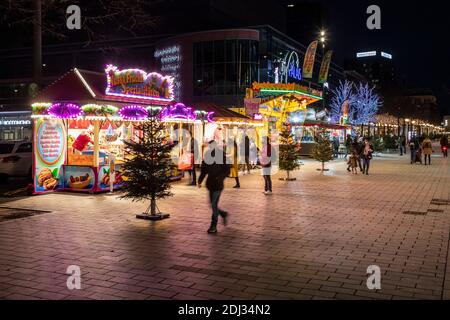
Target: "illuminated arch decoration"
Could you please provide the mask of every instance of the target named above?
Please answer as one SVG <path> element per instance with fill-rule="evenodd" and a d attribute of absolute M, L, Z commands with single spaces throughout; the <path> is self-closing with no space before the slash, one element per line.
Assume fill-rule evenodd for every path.
<path fill-rule="evenodd" d="M 302 75 L 300 65 L 300 60 L 298 54 L 294 51 L 292 51 L 286 55 L 285 60 L 286 62 L 283 67 L 284 67 L 283 73 L 284 79 L 285 77 L 284 82 L 287 83 L 289 78 L 292 78 L 299 81 L 302 79 Z"/>
<path fill-rule="evenodd" d="M 107 78 L 107 85 L 105 93 L 106 95 L 139 99 L 149 101 L 161 101 L 170 102 L 174 100 L 173 78 L 169 76 L 164 76 L 156 72 L 146 73 L 145 71 L 138 69 L 129 69 L 119 70 L 115 65 L 107 65 L 105 71 Z"/>
<path fill-rule="evenodd" d="M 139 121 L 145 120 L 148 116 L 148 110 L 144 107 L 137 105 L 128 105 L 130 106 L 125 106 L 120 109 L 119 112 L 120 115 L 124 120 Z"/>
<path fill-rule="evenodd" d="M 52 116 L 61 119 L 76 118 L 82 116 L 83 112 L 82 108 L 78 105 L 73 103 L 56 103 L 52 105 L 47 109 L 47 113 Z"/>
<path fill-rule="evenodd" d="M 172 119 L 197 120 L 196 119 L 197 117 L 193 110 L 189 107 L 187 107 L 182 103 L 177 103 L 174 105 L 165 107 L 161 112 L 161 120 L 166 121 Z"/>

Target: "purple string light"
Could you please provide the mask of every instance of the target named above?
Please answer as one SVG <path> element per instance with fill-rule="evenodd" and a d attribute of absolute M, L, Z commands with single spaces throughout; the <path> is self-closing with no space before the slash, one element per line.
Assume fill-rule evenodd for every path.
<path fill-rule="evenodd" d="M 148 117 L 148 113 L 147 109 L 141 106 L 137 105 L 128 105 L 130 106 L 125 106 L 120 109 L 119 113 L 122 118 L 126 120 L 135 120 L 137 121 L 146 119 Z"/>
<path fill-rule="evenodd" d="M 47 113 L 50 115 L 60 119 L 75 118 L 80 117 L 83 113 L 83 112 L 82 108 L 78 105 L 73 103 L 55 103 L 57 104 L 53 104 L 48 108 Z"/>
<path fill-rule="evenodd" d="M 197 118 L 194 112 L 191 107 L 187 107 L 182 103 L 176 103 L 175 105 L 166 107 L 161 111 L 161 119 L 163 120 L 176 119 L 181 119 L 194 120 Z"/>

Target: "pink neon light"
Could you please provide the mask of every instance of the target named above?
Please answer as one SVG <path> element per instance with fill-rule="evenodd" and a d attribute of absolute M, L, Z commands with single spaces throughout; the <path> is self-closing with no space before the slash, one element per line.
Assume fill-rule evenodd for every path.
<path fill-rule="evenodd" d="M 72 103 L 55 103 L 57 104 L 53 104 L 48 108 L 47 112 L 48 114 L 61 119 L 76 118 L 82 115 L 83 111 L 79 105 Z"/>
<path fill-rule="evenodd" d="M 262 120 L 263 119 L 263 115 L 261 114 L 254 114 L 254 115 L 253 119 L 256 120 Z"/>
<path fill-rule="evenodd" d="M 138 69 L 130 69 L 118 70 L 117 66 L 111 65 L 107 65 L 105 72 L 107 76 L 107 85 L 105 93 L 107 95 L 132 98 L 144 100 L 169 101 L 173 101 L 174 97 L 173 78 L 169 76 L 164 76 L 160 74 L 155 72 L 147 73 L 145 71 Z M 166 80 L 168 84 L 169 98 L 165 98 L 145 96 L 141 95 L 119 93 L 111 91 L 111 73 L 117 74 L 126 73 L 131 72 L 140 73 L 145 83 L 150 79 L 156 76 L 156 79 L 161 83 Z"/>
<path fill-rule="evenodd" d="M 193 108 L 187 107 L 182 103 L 177 103 L 176 105 L 170 106 L 165 107 L 161 112 L 161 118 L 162 120 L 175 119 L 180 119 L 195 120 L 196 116 L 192 109 Z"/>
<path fill-rule="evenodd" d="M 125 106 L 120 109 L 119 113 L 123 119 L 128 120 L 137 120 L 135 121 L 143 120 L 148 117 L 148 111 L 144 107 L 136 105 L 128 105 L 130 106 Z"/>
<path fill-rule="evenodd" d="M 214 119 L 213 121 L 212 117 L 214 113 L 215 112 L 208 112 L 206 118 L 208 122 L 214 122 Z"/>

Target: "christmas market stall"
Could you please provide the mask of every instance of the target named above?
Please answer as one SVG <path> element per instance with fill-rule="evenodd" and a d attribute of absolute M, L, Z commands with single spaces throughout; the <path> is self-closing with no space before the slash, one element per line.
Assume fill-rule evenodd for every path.
<path fill-rule="evenodd" d="M 116 66 L 108 65 L 104 74 L 77 69 L 73 69 L 41 92 L 32 105 L 32 116 L 34 124 L 34 154 L 33 161 L 34 193 L 43 193 L 58 190 L 67 190 L 93 193 L 120 188 L 125 178 L 121 176 L 120 168 L 126 156 L 123 140 L 136 139 L 139 135 L 135 125 L 147 119 L 151 115 L 158 114 L 162 121 L 167 122 L 167 136 L 170 137 L 170 131 L 182 122 L 200 122 L 192 109 L 173 101 L 173 79 L 154 72 L 149 73 L 136 69 L 119 70 Z M 172 173 L 167 173 L 175 177 L 180 177 L 175 165 Z"/>

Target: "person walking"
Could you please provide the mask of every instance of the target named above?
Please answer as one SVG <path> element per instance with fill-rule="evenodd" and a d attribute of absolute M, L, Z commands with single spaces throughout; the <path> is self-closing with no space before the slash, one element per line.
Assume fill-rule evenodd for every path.
<path fill-rule="evenodd" d="M 432 148 L 432 143 L 431 139 L 427 136 L 424 140 L 422 144 L 423 153 L 424 155 L 424 161 L 426 166 L 427 164 L 427 158 L 428 160 L 428 164 L 431 165 L 431 155 L 433 151 Z"/>
<path fill-rule="evenodd" d="M 448 153 L 449 143 L 447 136 L 443 134 L 440 140 L 441 150 L 443 154 L 444 158 L 446 158 L 448 157 Z"/>
<path fill-rule="evenodd" d="M 403 140 L 402 136 L 399 136 L 397 141 L 398 147 L 400 151 L 400 156 L 403 156 Z"/>
<path fill-rule="evenodd" d="M 221 194 L 224 188 L 224 180 L 229 175 L 230 167 L 226 162 L 224 150 L 214 141 L 211 141 L 205 154 L 205 157 L 202 162 L 201 169 L 201 173 L 198 180 L 198 186 L 200 189 L 205 178 L 207 176 L 206 185 L 209 192 L 209 197 L 212 210 L 212 215 L 210 228 L 207 230 L 208 234 L 217 234 L 217 225 L 219 216 L 222 217 L 224 225 L 227 225 L 227 219 L 229 214 L 225 211 L 220 209 L 218 206 Z"/>
<path fill-rule="evenodd" d="M 236 182 L 235 186 L 232 188 L 240 188 L 239 174 L 238 157 L 238 146 L 235 139 L 233 139 L 233 146 L 232 150 L 229 154 L 229 158 L 233 161 L 230 171 L 230 175 L 229 176 L 230 178 L 234 178 Z"/>
<path fill-rule="evenodd" d="M 364 144 L 362 148 L 363 169 L 363 174 L 369 175 L 370 161 L 371 161 L 373 156 L 372 155 L 374 151 L 374 147 L 373 146 L 370 142 L 369 138 L 365 138 L 364 140 Z"/>
<path fill-rule="evenodd" d="M 402 142 L 403 154 L 407 155 L 406 154 L 407 152 L 406 149 L 406 139 L 403 135 L 402 138 Z"/>
<path fill-rule="evenodd" d="M 357 163 L 358 155 L 356 151 L 354 150 L 353 149 L 351 156 L 349 157 L 348 164 L 351 169 L 351 173 L 357 175 Z"/>
<path fill-rule="evenodd" d="M 333 154 L 334 152 L 333 156 L 334 158 L 338 158 L 339 152 L 339 147 L 340 143 L 339 142 L 339 138 L 335 136 L 333 138 Z"/>
<path fill-rule="evenodd" d="M 349 134 L 347 134 L 345 145 L 346 149 L 346 153 L 344 158 L 347 159 L 347 157 L 351 150 L 350 151 L 352 143 L 351 135 Z"/>
<path fill-rule="evenodd" d="M 265 143 L 263 143 L 262 149 L 260 155 L 260 162 L 262 169 L 263 176 L 265 184 L 264 190 L 264 194 L 267 195 L 271 195 L 272 193 L 272 189 L 271 170 L 272 164 L 271 160 L 272 156 L 272 148 L 270 142 L 270 138 L 266 136 Z"/>
<path fill-rule="evenodd" d="M 245 162 L 244 173 L 245 175 L 245 170 L 247 170 L 247 174 L 249 174 L 251 173 L 250 168 L 251 170 L 250 159 L 250 150 L 251 146 L 250 139 L 247 135 L 245 135 L 244 142 L 244 158 Z"/>
<path fill-rule="evenodd" d="M 191 181 L 189 185 L 194 186 L 198 185 L 197 184 L 196 171 L 195 164 L 196 166 L 196 156 L 198 153 L 198 147 L 196 139 L 194 138 L 192 134 L 191 135 L 190 145 L 190 149 L 192 156 L 192 169 L 188 171 L 191 177 Z"/>
<path fill-rule="evenodd" d="M 356 159 L 360 172 L 363 172 L 363 169 L 361 161 L 362 155 L 362 148 L 360 143 L 359 142 L 359 138 L 357 137 L 355 137 L 352 145 L 352 149 L 355 153 L 356 152 L 357 157 Z"/>
<path fill-rule="evenodd" d="M 411 164 L 415 163 L 416 159 L 416 154 L 417 150 L 418 142 L 414 136 L 410 141 L 409 145 L 411 154 Z"/>

